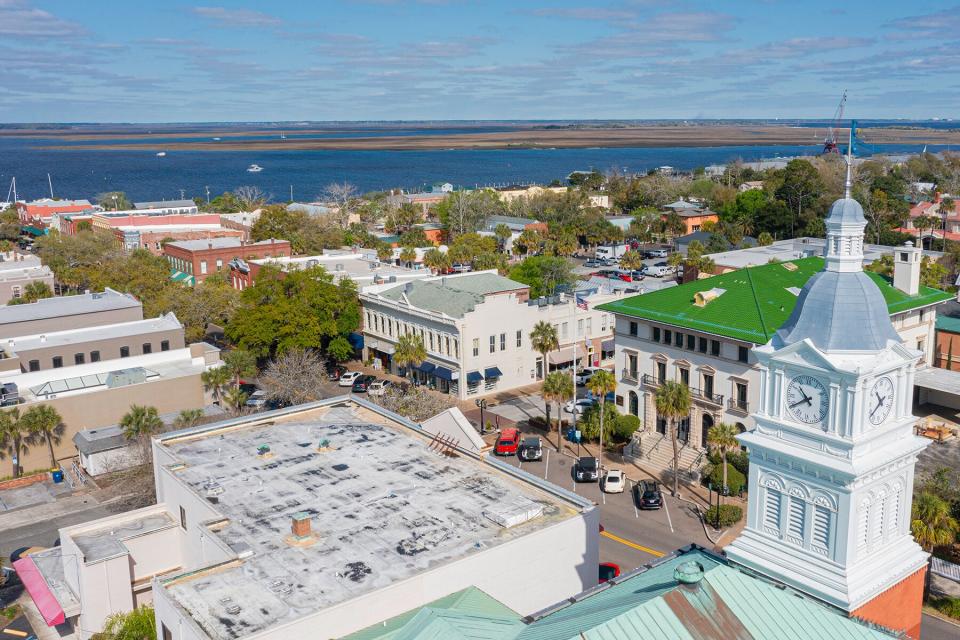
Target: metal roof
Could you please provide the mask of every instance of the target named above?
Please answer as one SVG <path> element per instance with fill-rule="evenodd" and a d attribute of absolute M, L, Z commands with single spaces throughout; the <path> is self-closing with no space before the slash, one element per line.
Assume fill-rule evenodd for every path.
<path fill-rule="evenodd" d="M 125 308 L 140 307 L 141 303 L 128 294 L 124 294 L 107 288 L 103 292 L 69 296 L 58 296 L 37 300 L 36 302 L 0 307 L 0 324 L 4 324 L 106 311 Z"/>
<path fill-rule="evenodd" d="M 529 286 L 493 273 L 481 272 L 460 276 L 410 282 L 384 291 L 379 294 L 383 298 L 398 302 L 408 301 L 412 306 L 457 318 L 461 318 L 482 303 L 487 294 L 524 289 Z"/>
<path fill-rule="evenodd" d="M 181 208 L 190 207 L 197 208 L 197 204 L 192 200 L 183 199 L 185 200 L 158 201 L 138 202 L 134 203 L 134 209 L 153 209 L 176 208 Z"/>

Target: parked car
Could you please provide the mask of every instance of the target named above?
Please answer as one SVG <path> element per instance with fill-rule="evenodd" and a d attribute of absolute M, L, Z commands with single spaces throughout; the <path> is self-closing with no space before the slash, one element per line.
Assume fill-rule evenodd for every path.
<path fill-rule="evenodd" d="M 605 473 L 602 484 L 602 490 L 606 493 L 623 493 L 626 482 L 626 478 L 622 470 L 616 469 L 610 469 Z"/>
<path fill-rule="evenodd" d="M 606 261 L 602 259 L 594 258 L 590 258 L 585 261 L 584 266 L 588 268 L 594 268 L 601 267 L 606 265 Z"/>
<path fill-rule="evenodd" d="M 590 401 L 594 404 L 599 403 L 599 396 L 596 396 L 592 391 L 588 391 L 584 399 Z M 615 400 L 615 392 L 610 390 L 605 396 L 604 401 L 612 404 Z"/>
<path fill-rule="evenodd" d="M 342 373 L 338 379 L 338 386 L 345 387 L 352 387 L 355 381 L 362 375 L 361 372 L 353 371 L 347 371 Z"/>
<path fill-rule="evenodd" d="M 14 569 L 10 567 L 0 567 L 0 609 L 11 605 L 19 598 L 23 591 L 23 587 L 21 579 Z"/>
<path fill-rule="evenodd" d="M 520 435 L 519 430 L 513 428 L 509 428 L 502 431 L 494 447 L 494 451 L 495 455 L 512 455 L 517 453 L 520 442 Z"/>
<path fill-rule="evenodd" d="M 645 252 L 645 256 L 652 258 L 666 258 L 668 255 L 668 251 L 665 249 L 652 249 Z"/>
<path fill-rule="evenodd" d="M 371 375 L 364 375 L 357 378 L 352 385 L 352 393 L 366 393 L 370 385 L 376 381 L 376 377 Z"/>
<path fill-rule="evenodd" d="M 598 460 L 594 457 L 579 457 L 574 467 L 575 479 L 578 482 L 597 482 L 599 478 Z"/>
<path fill-rule="evenodd" d="M 595 404 L 594 400 L 586 399 L 578 399 L 575 404 L 572 400 L 564 405 L 564 411 L 567 413 L 574 413 L 575 410 L 577 415 L 583 414 L 587 409 Z"/>
<path fill-rule="evenodd" d="M 659 484 L 655 481 L 643 481 L 634 485 L 633 489 L 636 507 L 645 510 L 653 510 L 662 508 L 663 504 L 663 499 Z"/>
<path fill-rule="evenodd" d="M 631 278 L 631 282 L 637 282 L 642 281 L 645 277 L 642 269 L 638 269 L 630 271 Z"/>
<path fill-rule="evenodd" d="M 328 380 L 335 381 L 339 380 L 342 375 L 348 371 L 345 367 L 339 365 L 335 365 L 328 368 Z"/>
<path fill-rule="evenodd" d="M 465 264 L 457 263 L 452 265 L 451 270 L 455 273 L 460 273 L 473 272 L 473 267 L 469 264 Z"/>
<path fill-rule="evenodd" d="M 543 455 L 541 438 L 537 437 L 528 437 L 523 440 L 520 446 L 518 454 L 522 461 L 536 461 L 541 460 Z"/>
<path fill-rule="evenodd" d="M 644 269 L 645 274 L 654 277 L 663 277 L 675 272 L 677 270 L 665 262 L 659 262 L 653 265 L 647 265 Z"/>
<path fill-rule="evenodd" d="M 601 367 L 588 366 L 580 370 L 576 375 L 575 380 L 577 385 L 581 386 L 587 383 L 597 371 L 601 370 Z"/>
<path fill-rule="evenodd" d="M 372 383 L 367 390 L 368 395 L 373 396 L 382 396 L 393 386 L 392 382 L 388 380 L 379 380 Z"/>
<path fill-rule="evenodd" d="M 599 568 L 599 583 L 602 584 L 619 576 L 621 572 L 619 565 L 612 563 L 600 563 Z"/>
<path fill-rule="evenodd" d="M 267 392 L 263 390 L 259 389 L 250 394 L 245 403 L 246 407 L 257 409 L 261 409 L 266 407 L 268 403 Z"/>

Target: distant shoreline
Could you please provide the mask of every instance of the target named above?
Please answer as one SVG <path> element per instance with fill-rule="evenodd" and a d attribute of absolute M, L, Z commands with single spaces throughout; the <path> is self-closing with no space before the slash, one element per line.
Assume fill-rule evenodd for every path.
<path fill-rule="evenodd" d="M 122 144 L 41 145 L 36 148 L 56 150 L 205 151 L 351 150 L 387 151 L 580 148 L 768 146 L 779 145 L 821 145 L 824 132 L 811 127 L 726 125 L 653 125 L 655 126 L 538 128 L 518 126 L 514 131 L 402 136 L 298 138 L 280 139 L 275 130 L 201 132 L 104 134 L 88 133 L 46 133 L 42 136 L 76 141 L 157 138 L 166 139 L 214 135 L 222 139 L 197 142 L 141 142 Z M 960 144 L 960 130 L 885 127 L 861 130 L 868 144 Z M 270 135 L 268 140 L 232 140 L 228 138 L 251 135 Z M 291 130 L 299 136 L 308 133 L 333 133 L 331 129 Z M 846 140 L 847 130 L 840 130 L 840 139 Z M 352 131 L 337 129 L 336 134 Z"/>

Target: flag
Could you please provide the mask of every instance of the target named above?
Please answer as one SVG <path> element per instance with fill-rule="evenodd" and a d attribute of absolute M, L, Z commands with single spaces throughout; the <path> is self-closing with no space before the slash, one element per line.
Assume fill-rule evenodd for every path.
<path fill-rule="evenodd" d="M 583 310 L 588 310 L 588 306 L 585 300 L 579 296 L 575 296 L 576 303 L 577 307 Z"/>

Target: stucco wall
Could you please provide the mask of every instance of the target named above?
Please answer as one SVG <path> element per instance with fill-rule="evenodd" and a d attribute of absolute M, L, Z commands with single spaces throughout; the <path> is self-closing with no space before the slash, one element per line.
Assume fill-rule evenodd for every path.
<path fill-rule="evenodd" d="M 52 357 L 58 356 L 62 358 L 62 367 L 68 367 L 77 364 L 75 354 L 83 354 L 84 363 L 93 362 L 91 352 L 98 351 L 100 355 L 100 361 L 119 360 L 121 347 L 125 346 L 129 348 L 129 356 L 144 355 L 144 344 L 150 344 L 151 353 L 161 353 L 161 342 L 168 341 L 168 350 L 184 349 L 185 345 L 183 327 L 148 332 L 117 338 L 111 338 L 57 345 L 43 346 L 27 350 L 17 349 L 15 340 L 14 350 L 19 359 L 21 369 L 29 372 L 29 361 L 39 360 L 39 371 L 53 369 Z M 61 326 L 60 330 L 64 330 L 68 326 Z"/>
<path fill-rule="evenodd" d="M 131 321 L 143 320 L 142 307 L 136 306 L 119 309 L 113 309 L 89 313 L 69 315 L 18 322 L 0 323 L 0 340 L 18 336 L 31 335 L 60 331 L 66 328 L 84 328 Z"/>

